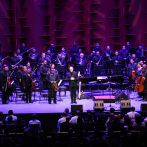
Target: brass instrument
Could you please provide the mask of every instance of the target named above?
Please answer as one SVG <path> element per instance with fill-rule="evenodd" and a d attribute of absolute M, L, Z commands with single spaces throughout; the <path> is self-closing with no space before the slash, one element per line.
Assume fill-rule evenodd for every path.
<path fill-rule="evenodd" d="M 111 60 L 110 55 L 107 51 L 106 53 L 106 57 L 108 57 L 108 60 Z"/>
<path fill-rule="evenodd" d="M 16 67 L 22 60 L 20 60 L 20 61 L 16 63 L 12 69 L 13 71 Z"/>

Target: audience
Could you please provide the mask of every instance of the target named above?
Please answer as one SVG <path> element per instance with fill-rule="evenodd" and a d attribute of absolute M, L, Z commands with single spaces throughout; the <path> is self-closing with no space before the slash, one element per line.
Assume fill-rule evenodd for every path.
<path fill-rule="evenodd" d="M 10 110 L 8 111 L 9 116 L 6 117 L 6 119 L 5 120 L 7 125 L 8 121 L 8 119 L 10 115 L 12 118 L 12 123 L 16 124 L 17 122 L 17 116 L 14 116 L 13 114 L 13 110 Z"/>
<path fill-rule="evenodd" d="M 135 107 L 131 107 L 130 112 L 127 113 L 127 114 L 131 119 L 135 119 L 135 114 L 140 114 L 137 112 L 135 112 Z"/>
<path fill-rule="evenodd" d="M 128 147 L 132 146 L 137 147 L 142 147 L 147 146 L 147 130 L 146 117 L 144 120 L 139 113 L 135 113 L 135 117 L 133 113 L 129 116 L 130 113 L 124 113 L 118 114 L 114 109 L 110 109 L 110 113 L 108 119 L 102 108 L 97 112 L 92 112 L 88 109 L 87 114 L 80 114 L 77 110 L 75 116 L 71 118 L 67 111 L 62 113 L 62 117 L 58 120 L 58 124 L 57 126 L 60 132 L 58 134 L 56 129 L 54 130 L 51 135 L 47 137 L 44 132 L 41 128 L 41 122 L 37 119 L 37 115 L 35 114 L 32 115 L 32 120 L 29 121 L 28 125 L 28 129 L 23 129 L 22 134 L 15 134 L 17 131 L 13 133 L 13 130 L 8 130 L 14 128 L 12 127 L 22 125 L 22 120 L 19 116 L 15 124 L 13 120 L 12 113 L 7 118 L 7 124 L 3 123 L 4 119 L 2 113 L 0 113 L 0 127 L 2 123 L 5 127 L 3 132 L 0 132 L 3 135 L 0 135 L 0 146 L 4 146 L 11 147 L 15 146 L 26 147 L 28 146 L 39 147 L 84 147 Z M 31 131 L 30 126 L 33 125 L 35 126 L 36 124 L 39 126 L 37 134 L 32 134 Z M 131 109 L 131 113 L 136 111 L 133 109 Z M 106 131 L 105 123 L 106 123 L 108 131 Z M 91 126 L 91 128 L 87 128 L 87 124 Z"/>

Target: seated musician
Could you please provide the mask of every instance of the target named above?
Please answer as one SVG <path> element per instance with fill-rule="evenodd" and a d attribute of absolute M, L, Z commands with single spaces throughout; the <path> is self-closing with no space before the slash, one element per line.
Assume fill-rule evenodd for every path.
<path fill-rule="evenodd" d="M 122 59 L 120 55 L 119 57 L 118 51 L 115 51 L 115 56 L 112 58 L 114 66 L 115 65 L 117 65 L 122 63 Z"/>
<path fill-rule="evenodd" d="M 84 59 L 84 54 L 82 53 L 80 53 L 80 58 L 77 58 L 75 62 L 77 66 L 78 65 L 85 66 L 85 69 L 87 69 L 87 62 L 85 57 Z M 81 74 L 84 74 L 84 72 L 81 72 Z"/>
<path fill-rule="evenodd" d="M 138 57 L 137 59 L 135 54 L 132 54 L 131 60 L 132 58 L 134 62 L 134 63 L 138 63 Z"/>
<path fill-rule="evenodd" d="M 61 54 L 62 57 L 65 58 L 66 62 L 68 59 L 68 54 L 65 50 L 65 47 L 63 45 L 62 50 L 59 54 Z"/>
<path fill-rule="evenodd" d="M 92 58 L 96 56 L 96 53 L 97 52 L 93 51 L 92 52 L 89 56 L 89 60 L 92 61 L 94 59 Z"/>
<path fill-rule="evenodd" d="M 126 49 L 128 52 L 129 52 L 132 47 L 131 45 L 130 47 L 130 42 L 127 42 Z"/>
<path fill-rule="evenodd" d="M 31 68 L 32 70 L 37 68 L 39 56 L 37 52 L 36 54 L 36 50 L 34 47 L 31 54 L 30 52 L 29 58 L 30 56 L 30 62 Z M 38 77 L 37 70 L 35 72 L 35 76 Z"/>
<path fill-rule="evenodd" d="M 96 52 L 99 51 L 101 56 L 102 52 L 100 45 L 99 47 L 99 43 L 96 43 L 96 47 L 92 48 L 94 49 L 92 50 Z"/>
<path fill-rule="evenodd" d="M 107 74 L 109 68 L 109 73 L 111 73 L 112 65 L 111 61 L 112 61 L 113 54 L 111 50 L 110 51 L 110 46 L 107 46 L 105 51 L 103 52 L 104 64 L 105 71 Z"/>
<path fill-rule="evenodd" d="M 80 58 L 80 54 L 82 53 L 82 49 L 80 47 L 79 50 L 77 54 L 76 55 L 76 60 Z M 85 54 L 84 57 L 85 59 Z"/>
<path fill-rule="evenodd" d="M 42 53 L 41 56 L 40 60 L 39 58 L 39 63 L 38 63 L 40 67 L 45 59 L 46 61 L 45 54 L 46 53 Z"/>
<path fill-rule="evenodd" d="M 123 46 L 122 49 L 121 51 L 120 49 L 119 56 L 123 57 L 122 58 L 122 68 L 126 68 L 128 63 L 129 57 L 129 52 L 127 51 L 125 46 Z"/>
<path fill-rule="evenodd" d="M 139 45 L 138 50 L 136 52 L 136 56 L 138 59 L 138 61 L 143 60 L 144 62 L 145 55 L 145 51 L 142 47 L 142 45 Z"/>

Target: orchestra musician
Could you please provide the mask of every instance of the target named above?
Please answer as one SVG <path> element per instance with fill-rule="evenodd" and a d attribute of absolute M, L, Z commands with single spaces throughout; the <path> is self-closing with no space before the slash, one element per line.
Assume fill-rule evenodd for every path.
<path fill-rule="evenodd" d="M 40 67 L 40 71 L 41 79 L 43 83 L 43 87 L 45 91 L 47 87 L 46 86 L 46 78 L 48 70 L 47 71 L 47 67 L 46 64 L 47 66 L 47 61 L 45 59 Z"/>
<path fill-rule="evenodd" d="M 96 56 L 96 53 L 97 52 L 93 51 L 92 52 L 89 56 L 89 61 L 92 61 L 94 59 L 92 58 Z"/>
<path fill-rule="evenodd" d="M 79 48 L 80 47 L 76 46 L 76 42 L 74 42 L 72 47 L 70 47 L 70 51 L 71 59 L 71 64 L 75 63 L 77 53 L 79 52 Z"/>
<path fill-rule="evenodd" d="M 121 55 L 120 57 L 118 51 L 115 51 L 115 56 L 112 58 L 114 66 L 115 65 L 117 65 L 122 63 L 122 60 Z"/>
<path fill-rule="evenodd" d="M 111 50 L 110 51 L 110 46 L 107 46 L 105 51 L 103 52 L 104 64 L 105 71 L 107 74 L 109 68 L 109 72 L 111 73 L 112 64 L 111 60 L 112 61 L 113 54 Z"/>
<path fill-rule="evenodd" d="M 37 68 L 39 56 L 37 52 L 36 54 L 36 50 L 34 47 L 31 54 L 30 52 L 29 58 L 30 56 L 30 61 L 31 69 L 33 70 Z M 35 72 L 35 77 L 38 77 L 37 70 Z"/>
<path fill-rule="evenodd" d="M 52 60 L 52 55 L 50 50 L 47 50 L 47 54 L 46 54 L 45 58 L 47 61 L 47 66 L 50 67 L 50 63 L 51 65 L 53 58 Z"/>
<path fill-rule="evenodd" d="M 30 68 L 30 72 L 32 72 L 32 67 L 31 69 L 30 63 L 31 62 L 27 61 L 26 66 L 28 68 Z"/>
<path fill-rule="evenodd" d="M 56 102 L 56 96 L 55 83 L 56 85 L 59 81 L 59 75 L 54 72 L 54 69 L 51 68 L 50 74 L 47 74 L 46 79 L 48 83 L 47 86 L 48 84 L 48 103 L 51 104 L 51 98 L 54 98 L 54 104 L 58 104 Z"/>
<path fill-rule="evenodd" d="M 27 52 L 23 54 L 22 57 L 23 61 L 22 59 L 22 64 L 25 65 L 26 65 L 26 61 L 27 62 L 29 58 L 28 59 L 28 54 L 27 50 L 28 50 L 25 45 L 25 43 L 22 43 L 22 47 L 18 48 L 20 49 L 20 53 Z"/>
<path fill-rule="evenodd" d="M 45 54 L 46 53 L 42 53 L 41 56 L 40 60 L 39 58 L 39 63 L 38 63 L 40 67 L 45 59 L 46 61 Z"/>
<path fill-rule="evenodd" d="M 75 61 L 80 58 L 80 54 L 82 53 L 82 49 L 80 47 L 79 50 L 77 54 L 76 53 L 76 57 Z M 85 54 L 84 57 L 85 59 Z"/>
<path fill-rule="evenodd" d="M 130 42 L 127 42 L 126 49 L 130 54 L 130 49 L 132 49 L 132 46 L 130 46 Z"/>
<path fill-rule="evenodd" d="M 51 68 L 54 69 L 54 73 L 58 74 L 58 72 L 55 68 L 55 64 L 51 64 Z"/>
<path fill-rule="evenodd" d="M 1 73 L 1 79 L 2 93 L 2 104 L 7 104 L 6 101 L 9 100 L 10 90 L 9 86 L 8 85 L 8 79 L 10 75 L 10 72 L 8 66 L 5 65 L 2 72 Z"/>
<path fill-rule="evenodd" d="M 30 68 L 27 69 L 27 73 L 24 75 L 24 80 L 23 79 L 24 89 L 26 90 L 26 103 L 28 103 L 28 100 L 29 100 L 29 103 L 32 103 L 32 101 L 31 101 L 31 96 L 32 96 L 32 82 L 35 82 L 33 81 L 34 78 L 33 75 L 30 73 Z M 29 99 L 28 99 L 29 98 Z"/>
<path fill-rule="evenodd" d="M 99 43 L 96 43 L 96 47 L 92 48 L 94 49 L 92 50 L 96 52 L 99 51 L 101 56 L 102 52 L 100 45 L 99 47 Z"/>
<path fill-rule="evenodd" d="M 126 68 L 128 64 L 129 54 L 128 50 L 127 52 L 125 45 L 124 47 L 123 45 L 122 50 L 120 50 L 119 55 L 120 56 L 122 57 L 122 68 Z"/>
<path fill-rule="evenodd" d="M 51 47 L 47 49 L 51 51 L 53 61 L 55 61 L 57 53 L 57 51 L 54 45 L 55 44 L 51 44 Z"/>
<path fill-rule="evenodd" d="M 138 63 L 138 57 L 137 59 L 135 53 L 134 55 L 133 53 L 131 58 L 133 59 L 134 63 Z"/>
<path fill-rule="evenodd" d="M 19 60 L 23 60 L 22 56 L 20 52 L 20 49 L 17 49 L 17 58 L 18 56 Z M 21 63 L 20 62 L 20 64 L 21 64 Z"/>
<path fill-rule="evenodd" d="M 77 103 L 76 100 L 76 94 L 77 82 L 78 76 L 77 72 L 75 72 L 73 67 L 71 65 L 69 68 L 69 72 L 67 74 L 66 79 L 69 80 L 69 85 L 71 96 L 71 103 Z"/>
<path fill-rule="evenodd" d="M 145 55 L 145 51 L 142 47 L 142 45 L 139 45 L 138 50 L 136 52 L 136 56 L 140 62 L 140 60 L 143 60 L 144 62 Z M 138 57 L 140 57 L 144 58 L 142 59 Z"/>
<path fill-rule="evenodd" d="M 62 57 L 66 59 L 65 60 L 66 62 L 68 59 L 68 53 L 65 51 L 65 47 L 63 45 L 62 50 L 59 54 L 61 54 Z"/>

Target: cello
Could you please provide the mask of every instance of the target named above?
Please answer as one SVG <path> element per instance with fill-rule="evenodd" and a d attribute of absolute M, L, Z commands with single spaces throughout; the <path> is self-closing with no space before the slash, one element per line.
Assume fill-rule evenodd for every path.
<path fill-rule="evenodd" d="M 145 77 L 143 77 L 142 72 L 140 76 L 138 76 L 136 85 L 135 86 L 135 91 L 139 92 L 139 93 L 144 91 L 144 87 L 143 83 L 145 82 Z"/>

